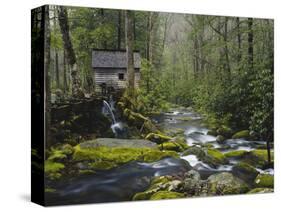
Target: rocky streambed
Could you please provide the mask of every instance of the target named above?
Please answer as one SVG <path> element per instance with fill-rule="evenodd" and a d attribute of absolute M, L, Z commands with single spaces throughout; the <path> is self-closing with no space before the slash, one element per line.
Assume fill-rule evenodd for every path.
<path fill-rule="evenodd" d="M 53 149 L 45 164 L 46 180 L 46 201 L 48 205 L 73 204 L 138 200 L 150 200 L 205 196 L 251 193 L 264 193 L 273 192 L 273 164 L 267 164 L 266 142 L 249 139 L 249 132 L 239 132 L 235 134 L 231 133 L 226 129 L 213 130 L 206 127 L 203 122 L 201 116 L 190 109 L 183 108 L 174 110 L 170 112 L 151 117 L 154 122 L 161 129 L 161 133 L 157 131 L 144 135 L 145 139 L 125 139 L 101 138 L 83 142 L 76 146 L 64 145 L 57 149 Z M 273 161 L 273 150 L 271 155 Z"/>

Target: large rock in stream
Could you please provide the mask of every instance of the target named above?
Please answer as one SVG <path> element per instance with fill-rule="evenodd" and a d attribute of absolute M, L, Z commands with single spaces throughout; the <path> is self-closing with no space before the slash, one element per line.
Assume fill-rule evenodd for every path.
<path fill-rule="evenodd" d="M 243 181 L 231 174 L 231 173 L 224 172 L 222 173 L 211 175 L 208 179 L 208 185 L 209 189 L 208 193 L 211 195 L 222 195 L 235 194 L 239 194 L 246 193 L 249 189 L 248 185 Z"/>
<path fill-rule="evenodd" d="M 98 139 L 86 141 L 80 144 L 80 147 L 83 148 L 92 148 L 101 146 L 112 147 L 116 147 L 135 148 L 157 148 L 157 144 L 148 140 L 142 139 L 126 139 L 108 138 L 98 138 Z"/>

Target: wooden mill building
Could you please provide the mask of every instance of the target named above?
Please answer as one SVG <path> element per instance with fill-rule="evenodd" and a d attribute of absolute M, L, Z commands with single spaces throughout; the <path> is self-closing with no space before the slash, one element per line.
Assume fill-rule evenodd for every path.
<path fill-rule="evenodd" d="M 127 84 L 127 61 L 126 50 L 108 50 L 94 49 L 92 52 L 92 65 L 95 83 L 96 91 L 101 91 L 102 89 L 109 88 L 114 90 L 118 90 L 126 88 Z M 141 59 L 139 51 L 135 51 L 134 54 L 135 79 L 135 84 L 136 88 L 139 85 L 140 75 Z"/>

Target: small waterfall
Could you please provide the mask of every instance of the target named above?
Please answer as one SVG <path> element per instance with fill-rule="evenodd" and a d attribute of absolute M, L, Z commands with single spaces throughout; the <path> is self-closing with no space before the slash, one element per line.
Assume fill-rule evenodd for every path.
<path fill-rule="evenodd" d="M 122 122 L 117 122 L 115 116 L 113 112 L 114 110 L 114 102 L 112 98 L 109 99 L 110 103 L 106 102 L 108 101 L 103 100 L 103 105 L 102 112 L 105 116 L 106 115 L 110 114 L 112 122 L 111 128 L 113 133 L 115 134 L 115 137 L 120 138 L 126 138 L 127 136 L 127 130 Z"/>
<path fill-rule="evenodd" d="M 103 100 L 104 107 L 103 110 L 104 115 L 106 113 L 105 110 L 106 108 L 107 114 L 108 112 L 111 116 L 113 126 L 115 123 L 116 125 L 116 120 L 114 114 L 110 105 L 107 101 Z"/>

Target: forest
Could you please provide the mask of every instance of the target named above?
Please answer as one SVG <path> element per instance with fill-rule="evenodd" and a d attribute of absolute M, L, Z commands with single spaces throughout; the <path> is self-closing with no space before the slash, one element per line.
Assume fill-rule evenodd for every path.
<path fill-rule="evenodd" d="M 188 14 L 96 8 L 70 7 L 49 5 L 33 10 L 31 17 L 32 37 L 32 68 L 42 74 L 38 62 L 44 63 L 46 103 L 46 151 L 44 168 L 46 179 L 45 189 L 47 200 L 49 205 L 138 200 L 150 200 L 249 193 L 265 193 L 273 191 L 274 161 L 274 83 L 274 20 L 268 19 Z M 109 67 L 96 67 L 101 64 L 109 64 L 108 58 L 104 63 L 97 56 L 111 55 L 111 61 L 125 70 L 113 82 L 105 81 L 99 85 L 99 80 L 111 77 Z M 44 54 L 35 54 L 41 38 L 44 42 Z M 122 83 L 122 89 L 117 88 L 115 83 Z M 37 156 L 35 148 L 32 155 Z M 116 181 L 106 184 L 111 179 Z M 114 56 L 119 57 L 116 63 Z M 114 67 L 113 73 L 119 68 Z"/>

